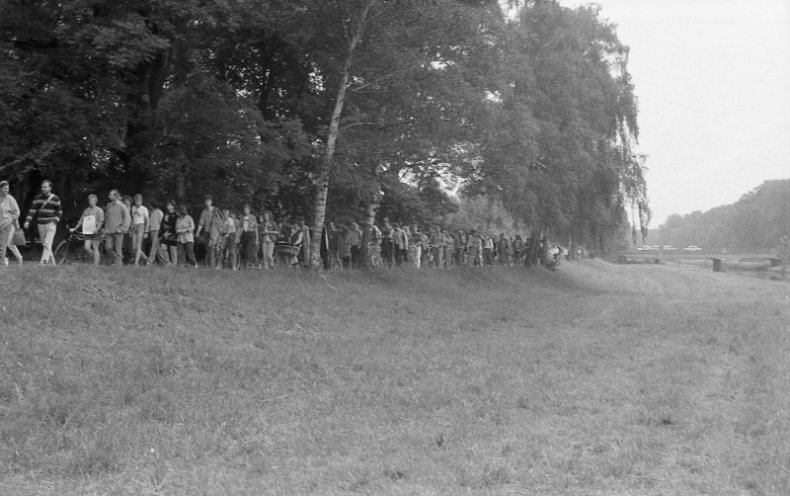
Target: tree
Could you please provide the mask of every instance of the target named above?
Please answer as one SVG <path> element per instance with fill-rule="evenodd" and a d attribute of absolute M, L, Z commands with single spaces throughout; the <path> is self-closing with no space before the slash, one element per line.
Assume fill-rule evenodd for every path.
<path fill-rule="evenodd" d="M 612 25 L 600 20 L 597 7 L 565 8 L 554 2 L 527 2 L 521 9 L 518 22 L 511 23 L 501 43 L 505 58 L 502 85 L 490 103 L 490 132 L 483 137 L 478 146 L 482 168 L 468 189 L 469 193 L 484 193 L 493 198 L 498 198 L 539 236 L 551 231 L 552 236 L 601 247 L 625 219 L 623 208 L 631 201 L 647 206 L 644 176 L 644 158 L 632 153 L 632 144 L 638 136 L 636 101 L 627 68 L 628 49 L 619 42 Z"/>
<path fill-rule="evenodd" d="M 457 130 L 468 121 L 469 109 L 462 111 L 463 107 L 474 103 L 462 98 L 469 93 L 459 91 L 459 84 L 447 86 L 449 79 L 461 84 L 468 75 L 461 73 L 459 68 L 468 69 L 469 64 L 458 64 L 478 49 L 473 42 L 481 40 L 481 36 L 468 36 L 477 32 L 487 36 L 486 23 L 495 23 L 500 17 L 490 15 L 499 8 L 494 1 L 463 2 L 455 0 L 441 0 L 436 2 L 368 0 L 359 2 L 346 2 L 339 21 L 343 41 L 337 54 L 329 57 L 343 62 L 335 74 L 323 70 L 328 87 L 333 88 L 334 100 L 323 159 L 317 178 L 317 187 L 313 224 L 314 231 L 319 233 L 324 223 L 329 185 L 340 135 L 354 134 L 345 149 L 348 167 L 364 163 L 369 171 L 386 170 L 390 177 L 395 176 L 406 166 L 442 149 L 440 134 L 448 121 Z M 367 153 L 372 147 L 364 145 L 371 143 L 393 143 L 399 150 L 391 150 L 386 159 L 378 160 Z M 472 100 L 481 103 L 485 95 L 479 87 Z M 318 264 L 317 245 L 314 250 L 314 265 Z M 345 111 L 348 123 L 340 126 Z M 323 16 L 329 19 L 338 19 L 337 14 Z M 425 134 L 430 125 L 433 132 Z M 353 98 L 347 106 L 348 97 Z"/>

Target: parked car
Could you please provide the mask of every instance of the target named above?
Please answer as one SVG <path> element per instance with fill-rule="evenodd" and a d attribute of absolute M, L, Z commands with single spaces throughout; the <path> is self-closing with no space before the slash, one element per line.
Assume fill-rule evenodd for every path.
<path fill-rule="evenodd" d="M 691 245 L 683 249 L 684 252 L 699 252 L 703 249 L 695 245 Z"/>
<path fill-rule="evenodd" d="M 668 252 L 672 252 L 677 251 L 677 248 L 674 247 L 670 245 L 664 245 L 663 247 L 663 251 Z"/>
<path fill-rule="evenodd" d="M 651 246 L 647 245 L 640 247 L 637 248 L 637 251 L 652 251 L 653 249 Z"/>

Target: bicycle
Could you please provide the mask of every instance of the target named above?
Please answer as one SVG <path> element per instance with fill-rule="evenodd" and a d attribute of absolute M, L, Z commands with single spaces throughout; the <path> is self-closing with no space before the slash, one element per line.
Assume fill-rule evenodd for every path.
<path fill-rule="evenodd" d="M 90 238 L 86 239 L 86 235 L 81 232 L 70 232 L 69 237 L 60 242 L 53 251 L 53 255 L 57 265 L 60 265 L 66 262 L 78 261 L 85 262 L 87 255 L 83 249 L 85 240 L 94 240 Z M 103 257 L 105 253 L 104 243 L 100 241 L 99 245 L 100 257 Z M 103 242 L 103 235 L 99 240 Z M 74 245 L 78 245 L 76 251 Z"/>

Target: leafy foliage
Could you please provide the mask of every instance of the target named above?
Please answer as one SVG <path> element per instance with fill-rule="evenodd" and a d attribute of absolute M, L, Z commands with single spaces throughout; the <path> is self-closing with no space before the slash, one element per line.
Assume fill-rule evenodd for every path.
<path fill-rule="evenodd" d="M 145 191 L 148 196 L 174 196 L 190 204 L 209 191 L 225 206 L 253 203 L 254 207 L 307 214 L 320 229 L 325 205 L 333 217 L 365 215 L 373 205 L 381 214 L 406 222 L 434 222 L 457 208 L 439 184 L 463 185 L 466 196 L 482 195 L 502 206 L 526 228 L 599 245 L 622 223 L 627 205 L 647 209 L 643 159 L 632 150 L 638 136 L 636 99 L 627 69 L 627 48 L 618 41 L 613 26 L 599 19 L 596 7 L 569 9 L 549 1 L 523 1 L 518 21 L 507 21 L 498 1 L 338 0 L 215 2 L 192 0 L 75 1 L 9 0 L 0 6 L 0 173 L 11 179 L 16 193 L 25 197 L 43 177 L 52 178 L 62 195 L 121 186 L 126 192 Z"/>
<path fill-rule="evenodd" d="M 654 235 L 655 244 L 672 244 L 678 247 L 695 245 L 712 250 L 728 249 L 733 250 L 773 250 L 779 245 L 782 237 L 790 235 L 790 179 L 767 181 L 743 196 L 734 204 L 717 207 L 705 212 L 696 211 L 684 216 L 672 214 Z"/>

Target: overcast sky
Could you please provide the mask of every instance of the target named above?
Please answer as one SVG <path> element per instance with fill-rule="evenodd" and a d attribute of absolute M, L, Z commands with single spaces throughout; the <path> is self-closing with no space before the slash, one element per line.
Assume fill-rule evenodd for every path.
<path fill-rule="evenodd" d="M 615 22 L 619 39 L 631 47 L 630 67 L 639 100 L 640 141 L 638 151 L 648 155 L 648 192 L 653 213 L 652 228 L 659 227 L 671 213 L 684 214 L 734 202 L 765 180 L 790 178 L 790 0 L 598 0 L 602 17 Z M 591 2 L 572 0 L 561 0 L 562 4 L 573 7 Z"/>

